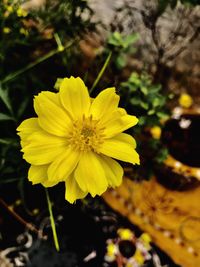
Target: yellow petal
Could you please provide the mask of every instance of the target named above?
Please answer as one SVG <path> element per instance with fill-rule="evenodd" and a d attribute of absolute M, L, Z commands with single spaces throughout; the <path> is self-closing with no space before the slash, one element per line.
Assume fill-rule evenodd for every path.
<path fill-rule="evenodd" d="M 88 90 L 83 81 L 78 77 L 78 78 L 71 77 L 69 78 L 64 78 L 61 84 L 60 89 L 60 99 L 63 106 L 66 110 L 66 111 L 70 113 L 72 118 L 75 119 L 82 118 L 83 114 L 88 115 L 88 113 L 90 106 L 90 99 L 89 95 Z"/>
<path fill-rule="evenodd" d="M 22 132 L 28 133 L 32 133 L 34 131 L 38 130 L 38 128 L 40 128 L 38 124 L 38 118 L 30 118 L 25 120 L 18 126 L 17 131 Z"/>
<path fill-rule="evenodd" d="M 90 114 L 96 119 L 102 119 L 102 124 L 105 118 L 106 120 L 108 116 L 114 111 L 117 109 L 119 102 L 119 97 L 115 92 L 115 88 L 107 88 L 98 94 L 98 96 L 94 99 L 90 109 Z"/>
<path fill-rule="evenodd" d="M 40 183 L 45 187 L 52 187 L 59 183 L 61 181 L 49 181 L 48 179 L 43 182 Z"/>
<path fill-rule="evenodd" d="M 20 131 L 17 134 L 20 136 L 21 140 L 21 145 L 22 147 L 27 144 L 27 138 L 33 133 L 37 131 L 41 130 L 41 129 L 38 123 L 38 118 L 30 118 L 25 120 L 18 126 L 17 131 Z"/>
<path fill-rule="evenodd" d="M 135 139 L 131 136 L 127 134 L 123 133 L 120 134 L 112 138 L 105 140 L 100 149 L 99 149 L 101 153 L 108 156 L 116 159 L 134 164 L 139 164 L 140 162 L 138 153 L 135 150 L 136 144 Z"/>
<path fill-rule="evenodd" d="M 66 136 L 71 126 L 71 120 L 63 108 L 59 104 L 58 94 L 49 92 L 42 92 L 37 96 L 35 97 L 34 102 L 34 108 L 38 116 L 38 121 L 40 126 L 46 131 L 52 134 L 59 136 Z"/>
<path fill-rule="evenodd" d="M 68 139 L 48 134 L 47 132 L 41 130 L 41 131 L 36 132 L 29 136 L 27 139 L 28 144 L 23 147 L 22 152 L 24 152 L 23 158 L 28 162 L 34 165 L 42 165 L 50 163 L 60 155 L 65 152 L 67 145 L 67 140 Z"/>
<path fill-rule="evenodd" d="M 31 181 L 33 185 L 36 184 L 44 182 L 46 179 L 47 181 L 47 171 L 48 165 L 43 165 L 39 166 L 31 165 L 28 172 L 28 177 L 29 181 Z"/>
<path fill-rule="evenodd" d="M 77 182 L 81 189 L 85 192 L 89 192 L 92 196 L 93 197 L 96 195 L 100 195 L 104 192 L 105 192 L 108 186 L 108 181 L 107 181 L 103 167 L 95 153 L 91 152 L 87 152 L 80 156 L 81 157 L 77 167 L 75 170 L 74 175 Z"/>
<path fill-rule="evenodd" d="M 52 162 L 48 169 L 48 175 L 49 181 L 62 181 L 66 180 L 73 171 L 75 167 L 76 167 L 80 157 L 80 152 L 72 149 L 70 147 L 66 149 L 63 154 L 58 157 L 54 162 Z"/>
<path fill-rule="evenodd" d="M 113 115 L 113 119 L 108 121 L 105 125 L 105 128 L 104 133 L 107 139 L 108 138 L 112 137 L 126 130 L 131 127 L 132 127 L 138 123 L 138 119 L 135 116 L 131 115 L 121 115 L 123 116 L 114 117 Z M 120 111 L 121 113 L 121 110 Z"/>
<path fill-rule="evenodd" d="M 118 186 L 121 184 L 123 175 L 123 169 L 119 163 L 112 159 L 106 156 L 102 155 L 100 157 L 99 155 L 99 160 L 101 163 L 104 169 L 105 174 L 108 181 L 109 186 L 114 187 Z"/>
<path fill-rule="evenodd" d="M 79 186 L 74 177 L 74 175 L 70 175 L 70 176 L 66 181 L 65 183 L 66 187 L 65 195 L 65 199 L 72 204 L 78 199 L 81 199 L 85 197 L 86 196 L 88 192 L 85 192 L 81 190 Z"/>

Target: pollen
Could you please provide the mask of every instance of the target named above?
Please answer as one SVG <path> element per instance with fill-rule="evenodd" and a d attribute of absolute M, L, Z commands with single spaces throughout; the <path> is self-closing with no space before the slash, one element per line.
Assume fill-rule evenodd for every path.
<path fill-rule="evenodd" d="M 97 120 L 93 119 L 92 115 L 88 117 L 86 117 L 83 115 L 82 119 L 74 121 L 73 124 L 72 128 L 69 134 L 69 142 L 71 146 L 78 150 L 83 151 L 95 151 L 97 154 L 101 145 L 104 141 L 104 128 L 99 125 L 99 120 Z"/>

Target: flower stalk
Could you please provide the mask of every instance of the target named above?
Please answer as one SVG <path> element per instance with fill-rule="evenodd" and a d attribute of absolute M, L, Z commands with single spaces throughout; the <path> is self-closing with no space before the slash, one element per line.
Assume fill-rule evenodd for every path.
<path fill-rule="evenodd" d="M 90 93 L 92 93 L 98 83 L 105 71 L 105 70 L 107 67 L 110 61 L 112 55 L 112 51 L 111 50 L 107 57 L 105 62 L 104 63 L 104 64 L 101 69 L 91 88 L 90 91 Z"/>
<path fill-rule="evenodd" d="M 55 247 L 58 252 L 60 251 L 60 245 L 59 247 L 58 237 L 57 235 L 55 222 L 52 209 L 52 204 L 50 200 L 49 194 L 47 188 L 45 188 L 46 195 L 48 207 L 50 217 L 51 227 L 53 235 L 54 243 Z"/>

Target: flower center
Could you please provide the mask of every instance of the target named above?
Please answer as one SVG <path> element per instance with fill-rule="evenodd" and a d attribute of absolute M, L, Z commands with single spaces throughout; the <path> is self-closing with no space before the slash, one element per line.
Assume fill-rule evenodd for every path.
<path fill-rule="evenodd" d="M 69 139 L 70 145 L 71 145 L 76 149 L 82 151 L 95 151 L 97 154 L 101 144 L 102 144 L 104 140 L 104 136 L 103 131 L 104 133 L 104 128 L 99 126 L 99 121 L 92 118 L 92 114 L 91 116 L 87 118 L 83 115 L 82 119 L 80 120 L 74 121 L 73 124 L 72 128 L 69 134 Z"/>

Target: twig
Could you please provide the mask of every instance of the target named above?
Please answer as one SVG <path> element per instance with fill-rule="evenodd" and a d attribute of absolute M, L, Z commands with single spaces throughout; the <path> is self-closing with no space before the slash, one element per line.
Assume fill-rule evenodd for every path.
<path fill-rule="evenodd" d="M 43 235 L 40 230 L 39 230 L 32 224 L 26 221 L 18 214 L 12 209 L 9 206 L 1 197 L 0 200 L 0 205 L 4 207 L 13 217 L 27 228 L 31 231 L 37 234 L 39 238 L 46 240 L 47 239 L 45 235 L 44 237 Z"/>

